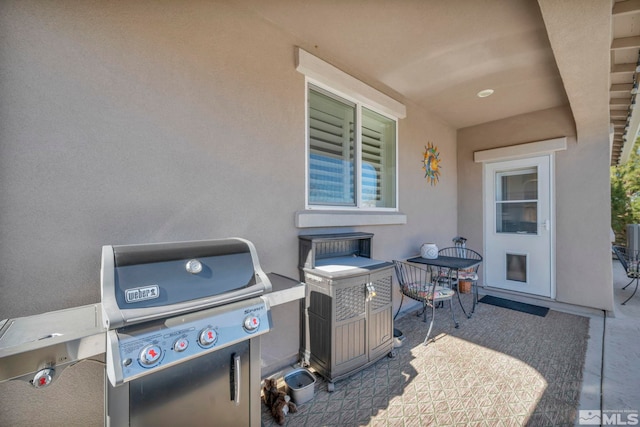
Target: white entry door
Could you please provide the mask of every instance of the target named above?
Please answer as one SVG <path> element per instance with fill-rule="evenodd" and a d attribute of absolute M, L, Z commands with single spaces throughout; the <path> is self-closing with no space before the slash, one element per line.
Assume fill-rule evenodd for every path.
<path fill-rule="evenodd" d="M 552 159 L 551 155 L 491 163 L 485 163 L 484 182 L 484 190 L 485 222 L 484 226 L 485 254 L 484 266 L 485 284 L 490 287 L 549 297 L 555 297 L 552 229 L 553 225 L 552 186 Z"/>

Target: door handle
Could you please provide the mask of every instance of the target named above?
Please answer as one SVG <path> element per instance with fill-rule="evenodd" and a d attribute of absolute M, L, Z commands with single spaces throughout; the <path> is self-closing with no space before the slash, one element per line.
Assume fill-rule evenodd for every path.
<path fill-rule="evenodd" d="M 550 221 L 551 220 L 547 219 L 546 220 L 540 223 L 540 225 L 544 227 L 546 231 L 549 231 L 550 229 Z"/>
<path fill-rule="evenodd" d="M 231 375 L 231 400 L 234 401 L 236 406 L 240 406 L 240 401 L 241 367 L 241 360 L 240 355 L 234 353 L 232 356 Z"/>

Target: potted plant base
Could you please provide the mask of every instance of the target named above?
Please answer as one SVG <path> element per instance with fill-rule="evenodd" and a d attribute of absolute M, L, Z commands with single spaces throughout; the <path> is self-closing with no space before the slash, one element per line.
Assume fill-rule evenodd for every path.
<path fill-rule="evenodd" d="M 472 281 L 460 280 L 458 283 L 458 292 L 462 293 L 463 294 L 467 294 L 471 292 L 471 287 Z"/>

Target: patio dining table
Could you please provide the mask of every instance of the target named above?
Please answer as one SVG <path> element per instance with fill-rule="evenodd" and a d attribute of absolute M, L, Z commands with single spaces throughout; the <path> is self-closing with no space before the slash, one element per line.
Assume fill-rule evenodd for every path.
<path fill-rule="evenodd" d="M 451 284 L 453 279 L 458 277 L 458 271 L 473 268 L 482 262 L 482 260 L 458 257 L 439 255 L 437 258 L 431 259 L 420 257 L 420 256 L 407 259 L 408 262 L 423 264 L 437 268 L 438 273 L 437 278 L 443 277 L 440 272 L 446 272 L 446 276 Z M 456 293 L 461 308 L 466 317 L 470 318 L 475 308 L 476 302 L 474 294 L 472 295 L 473 305 L 471 312 L 467 313 L 461 301 L 459 289 Z"/>

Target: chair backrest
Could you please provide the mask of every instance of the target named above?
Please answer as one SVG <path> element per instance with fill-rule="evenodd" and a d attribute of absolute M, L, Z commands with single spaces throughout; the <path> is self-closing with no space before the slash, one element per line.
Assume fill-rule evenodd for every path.
<path fill-rule="evenodd" d="M 443 256 L 447 256 L 460 258 L 464 258 L 478 260 L 482 261 L 483 257 L 477 252 L 471 249 L 458 247 L 448 247 L 439 250 L 438 254 Z M 468 270 L 472 270 L 476 272 L 481 264 L 479 264 Z"/>
<path fill-rule="evenodd" d="M 397 278 L 400 285 L 403 289 L 417 285 L 431 285 L 431 268 L 428 266 L 420 266 L 402 261 L 394 260 L 393 262 Z"/>
<path fill-rule="evenodd" d="M 436 288 L 437 280 L 431 280 L 435 270 L 430 266 L 426 265 L 420 265 L 403 261 L 393 260 L 394 266 L 402 294 L 412 299 L 422 302 L 432 299 Z"/>
<path fill-rule="evenodd" d="M 629 266 L 628 261 L 628 256 L 626 248 L 621 246 L 614 245 L 612 248 L 618 259 L 622 265 L 626 273 L 630 272 L 629 271 L 628 266 Z"/>

